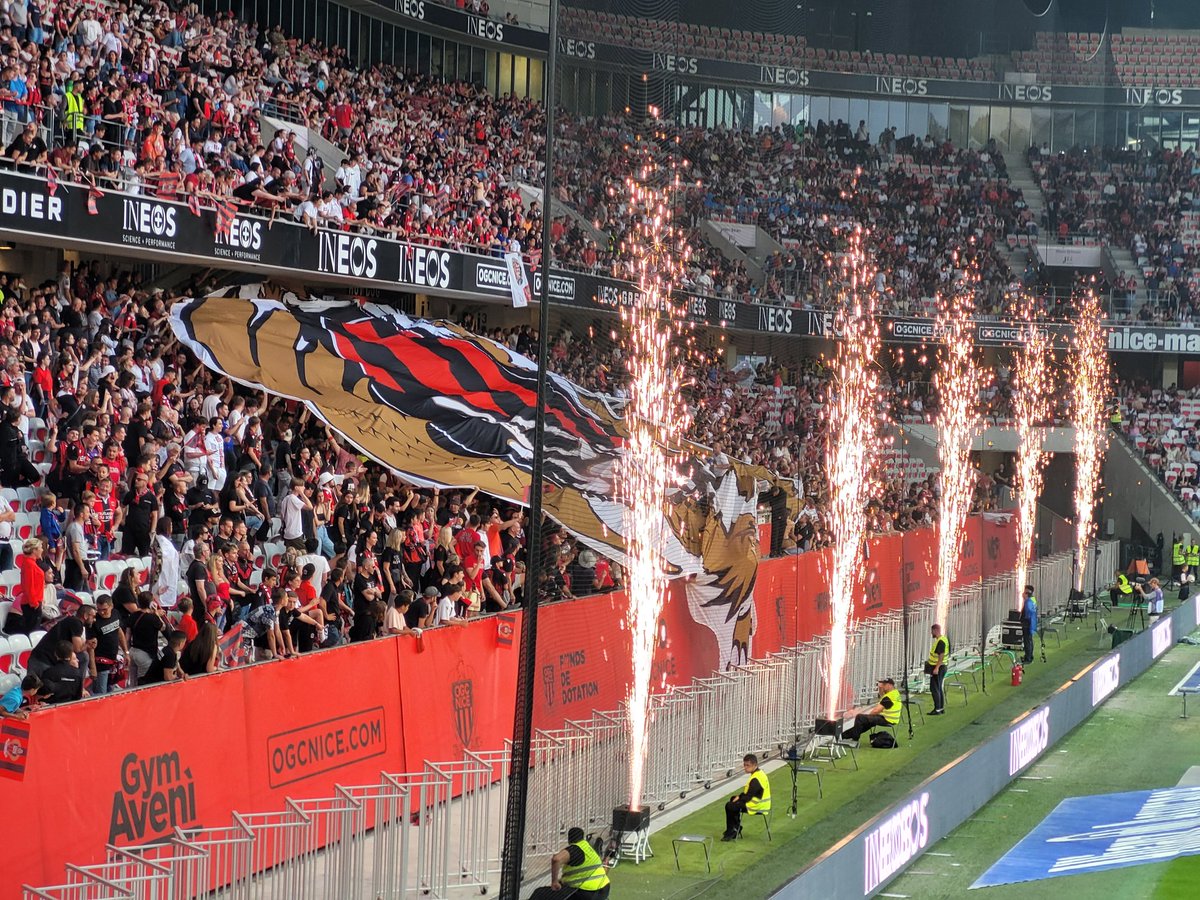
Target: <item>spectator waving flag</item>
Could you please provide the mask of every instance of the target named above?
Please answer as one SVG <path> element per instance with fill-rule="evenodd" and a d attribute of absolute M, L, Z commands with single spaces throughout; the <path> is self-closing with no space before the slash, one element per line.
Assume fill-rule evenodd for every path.
<path fill-rule="evenodd" d="M 19 781 L 24 779 L 29 750 L 30 724 L 29 720 L 11 719 L 6 718 L 0 721 L 0 776 Z"/>
<path fill-rule="evenodd" d="M 97 215 L 98 211 L 97 200 L 104 196 L 104 191 L 100 189 L 93 180 L 90 179 L 87 200 L 87 207 L 89 215 Z"/>
<path fill-rule="evenodd" d="M 194 194 L 189 194 L 187 198 L 187 204 L 189 209 L 194 216 L 199 217 L 201 216 L 201 208 L 199 198 Z"/>
<path fill-rule="evenodd" d="M 246 634 L 246 627 L 244 622 L 239 621 L 221 636 L 219 643 L 222 667 L 227 668 L 233 668 L 247 664 L 249 660 L 249 646 L 245 640 Z"/>
<path fill-rule="evenodd" d="M 234 220 L 236 216 L 237 209 L 235 201 L 230 198 L 217 202 L 216 234 L 228 236 L 232 228 Z"/>

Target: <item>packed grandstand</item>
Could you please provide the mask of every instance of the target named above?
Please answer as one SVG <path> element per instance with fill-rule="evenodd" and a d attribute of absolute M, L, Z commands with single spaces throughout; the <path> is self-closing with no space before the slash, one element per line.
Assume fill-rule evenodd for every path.
<path fill-rule="evenodd" d="M 142 283 L 137 271 L 94 263 L 62 269 L 55 281 L 27 283 L 19 272 L 5 274 L 4 400 L 11 410 L 0 475 L 13 508 L 6 526 L 18 559 L 41 537 L 48 578 L 84 598 L 115 586 L 113 560 L 135 559 L 145 589 L 166 608 L 187 595 L 195 625 L 227 630 L 270 602 L 272 589 L 297 588 L 304 601 L 298 617 L 283 616 L 289 647 L 319 646 L 379 632 L 388 599 L 463 582 L 462 615 L 520 603 L 523 526 L 519 510 L 496 499 L 420 491 L 356 456 L 354 446 L 290 404 L 215 376 L 175 342 L 165 324 L 172 295 Z M 57 184 L 186 202 L 191 207 L 290 219 L 309 228 L 354 231 L 491 254 L 517 247 L 537 266 L 544 205 L 525 188 L 541 182 L 545 115 L 537 102 L 385 66 L 354 67 L 341 50 L 221 13 L 151 2 L 127 5 L 12 4 L 35 15 L 7 28 L 3 103 L 9 165 Z M 663 127 L 658 140 L 690 163 L 688 187 L 676 200 L 693 249 L 682 283 L 695 291 L 752 302 L 813 307 L 830 301 L 837 259 L 856 225 L 867 226 L 882 311 L 931 315 L 937 298 L 970 276 L 980 314 L 1004 315 L 1020 292 L 1040 292 L 1046 272 L 1032 255 L 1022 273 L 1012 268 L 1014 236 L 1096 237 L 1132 248 L 1143 271 L 1112 311 L 1158 321 L 1190 321 L 1192 152 L 1157 148 L 1027 153 L 1046 203 L 1039 217 L 1010 180 L 1005 157 L 993 140 L 971 150 L 927 134 L 867 133 L 864 123 L 819 121 L 740 131 Z M 729 371 L 716 353 L 695 359 L 692 383 L 693 437 L 717 456 L 729 451 L 794 481 L 803 500 L 778 547 L 824 547 L 821 406 L 829 372 L 818 360 Z M 621 148 L 636 137 L 628 118 L 572 119 L 560 142 L 555 177 L 565 214 L 554 220 L 554 259 L 561 268 L 629 277 L 630 209 L 621 199 Z M 588 340 L 565 323 L 552 338 L 554 368 L 588 389 L 621 397 L 622 368 L 616 345 Z M 900 458 L 871 518 L 880 533 L 934 523 L 933 474 Z M 753 223 L 780 243 L 756 275 L 703 238 L 697 225 L 708 219 Z M 568 540 L 558 558 L 557 593 L 569 597 L 620 585 L 621 568 Z M 897 422 L 930 421 L 938 406 L 931 384 L 898 369 L 888 383 L 887 408 Z M 9 576 L 10 632 L 41 627 L 27 598 L 35 584 Z M 886 71 L 985 76 L 974 63 L 888 59 Z M 436 606 L 417 596 L 402 626 L 389 616 L 391 633 L 441 622 Z M 990 509 L 1011 472 L 981 473 L 974 507 Z M 876 63 L 795 45 L 790 51 L 852 72 Z M 518 352 L 533 353 L 537 333 L 525 325 L 488 334 Z M 1008 420 L 1006 372 L 985 397 L 992 421 Z M 345 153 L 337 170 L 328 172 L 308 132 L 317 132 Z M 296 123 L 264 139 L 260 116 L 270 113 Z M 198 295 L 212 284 L 198 273 L 175 295 Z M 1066 293 L 1050 289 L 1044 314 L 1060 314 Z M 356 574 L 364 556 L 379 556 L 376 575 Z M 299 514 L 287 503 L 294 482 L 304 486 Z M 708 49 L 756 53 L 736 40 Z M 361 624 L 373 608 L 376 628 Z"/>

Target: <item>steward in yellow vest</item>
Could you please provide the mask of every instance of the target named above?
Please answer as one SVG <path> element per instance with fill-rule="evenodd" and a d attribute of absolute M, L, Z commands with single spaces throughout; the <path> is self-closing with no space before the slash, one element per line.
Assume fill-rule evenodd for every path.
<path fill-rule="evenodd" d="M 878 681 L 879 702 L 868 711 L 856 714 L 854 726 L 843 733 L 843 738 L 854 742 L 865 732 L 875 727 L 884 725 L 893 726 L 899 722 L 902 709 L 901 696 L 892 678 L 886 677 Z"/>
<path fill-rule="evenodd" d="M 740 817 L 744 813 L 759 815 L 769 814 L 771 807 L 771 785 L 766 775 L 758 766 L 758 758 L 753 754 L 747 754 L 743 760 L 743 768 L 749 777 L 746 785 L 742 792 L 732 797 L 725 805 L 726 826 L 722 841 L 731 841 L 737 838 L 741 831 Z"/>
<path fill-rule="evenodd" d="M 582 828 L 572 827 L 568 832 L 568 846 L 551 857 L 551 891 L 556 892 L 565 888 L 574 889 L 574 897 L 589 900 L 603 900 L 609 896 L 609 878 L 600 856 L 587 840 Z M 538 892 L 547 890 L 541 887 Z"/>

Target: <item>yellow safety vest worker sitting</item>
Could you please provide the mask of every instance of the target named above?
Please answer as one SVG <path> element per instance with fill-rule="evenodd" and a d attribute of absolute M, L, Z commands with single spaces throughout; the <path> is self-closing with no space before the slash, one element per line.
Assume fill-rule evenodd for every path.
<path fill-rule="evenodd" d="M 722 841 L 733 841 L 739 834 L 741 830 L 740 818 L 743 812 L 754 814 L 767 814 L 771 808 L 771 789 L 769 780 L 764 772 L 758 768 L 758 758 L 753 754 L 747 754 L 743 760 L 743 768 L 749 777 L 746 786 L 741 793 L 733 796 L 725 805 L 726 826 Z"/>
<path fill-rule="evenodd" d="M 600 856 L 587 840 L 582 828 L 572 827 L 568 832 L 568 846 L 551 857 L 551 885 L 549 891 L 544 887 L 535 891 L 533 897 L 539 900 L 552 897 L 563 888 L 573 889 L 575 898 L 589 898 L 593 900 L 603 900 L 609 896 L 610 881 Z"/>
<path fill-rule="evenodd" d="M 894 726 L 899 722 L 902 709 L 901 697 L 892 678 L 882 678 L 878 683 L 880 701 L 867 712 L 856 714 L 854 725 L 842 734 L 846 740 L 855 741 L 865 732 L 872 728 L 884 725 Z"/>
<path fill-rule="evenodd" d="M 1117 572 L 1114 586 L 1110 590 L 1110 597 L 1111 603 L 1114 607 L 1120 604 L 1123 600 L 1126 602 L 1132 602 L 1133 587 L 1124 572 Z"/>

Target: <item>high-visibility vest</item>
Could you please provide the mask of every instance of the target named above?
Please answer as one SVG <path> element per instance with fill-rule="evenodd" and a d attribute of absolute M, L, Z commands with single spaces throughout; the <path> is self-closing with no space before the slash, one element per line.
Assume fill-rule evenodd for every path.
<path fill-rule="evenodd" d="M 771 791 L 769 779 L 762 770 L 758 769 L 751 773 L 744 792 L 748 792 L 752 784 L 757 780 L 762 785 L 762 797 L 747 801 L 746 806 L 748 811 L 756 813 L 768 812 L 771 808 Z"/>
<path fill-rule="evenodd" d="M 1176 542 L 1172 547 L 1172 564 L 1180 567 L 1186 563 L 1186 557 L 1184 547 L 1182 542 Z"/>
<path fill-rule="evenodd" d="M 600 857 L 586 839 L 571 845 L 580 849 L 584 856 L 584 861 L 580 865 L 574 866 L 568 865 L 564 867 L 561 881 L 563 885 L 584 891 L 599 891 L 610 883 L 602 861 Z"/>
<path fill-rule="evenodd" d="M 901 715 L 901 697 L 899 691 L 893 687 L 892 689 L 886 692 L 883 699 L 888 699 L 892 702 L 889 708 L 884 708 L 882 712 L 883 717 L 889 724 L 894 725 L 899 722 Z"/>
<path fill-rule="evenodd" d="M 1123 418 L 1120 409 L 1116 409 L 1109 418 L 1112 425 L 1119 426 L 1122 424 Z"/>
<path fill-rule="evenodd" d="M 82 131 L 84 127 L 84 98 L 72 90 L 66 93 L 66 113 L 64 119 L 64 126 L 67 131 Z"/>
<path fill-rule="evenodd" d="M 1127 576 L 1123 573 L 1117 574 L 1117 588 L 1121 594 L 1131 594 L 1133 590 L 1132 586 L 1129 582 Z"/>
<path fill-rule="evenodd" d="M 1196 566 L 1200 565 L 1200 545 L 1192 544 L 1188 550 L 1186 558 L 1188 566 Z"/>
<path fill-rule="evenodd" d="M 930 666 L 939 665 L 938 657 L 943 656 L 941 663 L 944 665 L 949 654 L 949 645 L 948 638 L 944 635 L 934 638 L 927 661 Z"/>

